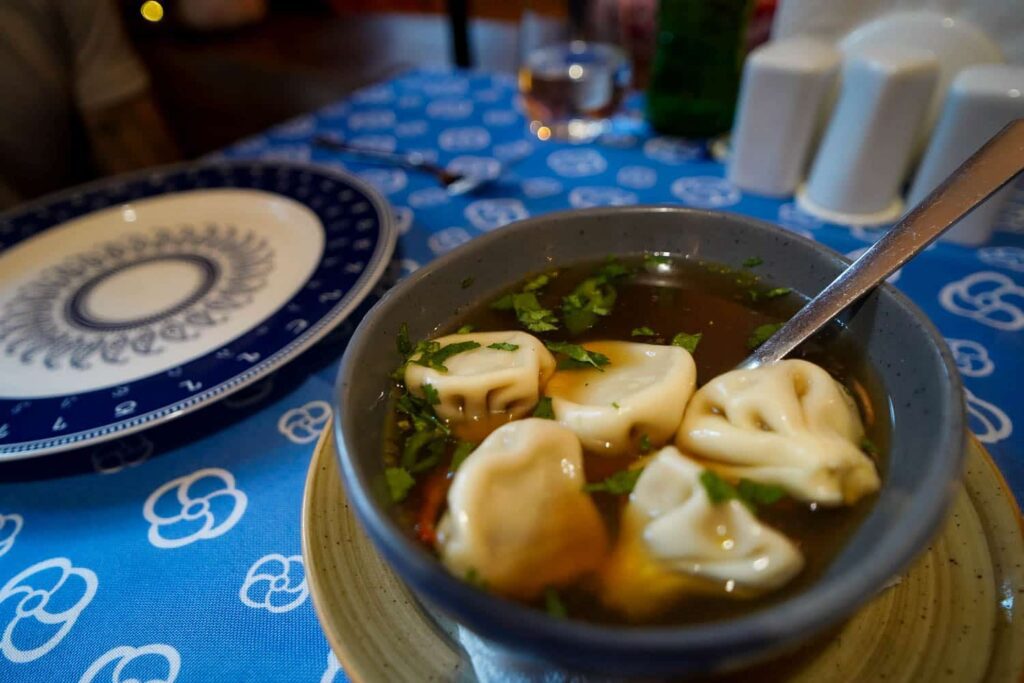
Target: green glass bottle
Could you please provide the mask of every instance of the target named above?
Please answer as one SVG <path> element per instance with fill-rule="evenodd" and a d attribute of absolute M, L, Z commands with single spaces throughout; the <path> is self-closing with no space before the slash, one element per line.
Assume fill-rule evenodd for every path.
<path fill-rule="evenodd" d="M 647 112 L 650 123 L 658 132 L 685 137 L 709 137 L 728 131 L 732 125 L 745 51 L 745 36 L 747 24 L 753 8 L 754 0 L 663 0 L 659 3 L 657 42 L 651 77 L 647 93 Z"/>

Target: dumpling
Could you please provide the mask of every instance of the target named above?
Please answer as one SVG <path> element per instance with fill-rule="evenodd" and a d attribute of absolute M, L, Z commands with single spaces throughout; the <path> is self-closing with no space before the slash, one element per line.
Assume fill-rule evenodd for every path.
<path fill-rule="evenodd" d="M 602 601 L 635 621 L 653 617 L 687 594 L 725 593 L 738 598 L 749 597 L 781 587 L 801 571 L 804 563 L 802 554 L 787 537 L 760 522 L 745 505 L 735 499 L 713 504 L 700 480 L 703 468 L 669 445 L 657 453 L 648 463 L 637 481 L 623 514 L 618 542 L 601 575 Z"/>
<path fill-rule="evenodd" d="M 404 380 L 409 392 L 424 397 L 423 384 L 429 384 L 436 390 L 440 402 L 434 408 L 438 416 L 454 423 L 470 420 L 478 420 L 492 413 L 507 413 L 507 419 L 516 419 L 527 415 L 537 403 L 543 386 L 555 371 L 555 361 L 552 355 L 536 337 L 518 330 L 450 335 L 436 339 L 441 348 L 455 343 L 476 342 L 480 347 L 452 355 L 443 361 L 447 373 L 411 362 L 406 366 Z"/>
<path fill-rule="evenodd" d="M 680 449 L 704 461 L 715 470 L 727 476 L 780 485 L 792 496 L 805 501 L 828 505 L 850 504 L 879 488 L 880 480 L 874 463 L 860 448 L 864 433 L 857 407 L 850 395 L 820 366 L 801 360 L 787 360 L 750 370 L 736 370 L 716 377 L 698 391 L 690 402 L 676 441 Z"/>
<path fill-rule="evenodd" d="M 676 346 L 611 341 L 585 343 L 586 350 L 603 354 L 611 361 L 600 369 L 559 370 L 548 383 L 544 393 L 552 398 L 552 408 L 557 420 L 577 434 L 588 451 L 612 456 L 628 454 L 645 434 L 652 444 L 659 445 L 671 439 L 681 423 L 685 407 L 695 388 L 696 370 L 693 359 L 687 351 Z"/>
<path fill-rule="evenodd" d="M 582 491 L 585 481 L 580 443 L 573 433 L 552 420 L 530 418 L 506 424 L 491 433 L 458 469 L 448 493 L 448 508 L 438 527 L 438 542 L 443 561 L 452 573 L 462 578 L 473 573 L 495 593 L 530 600 L 550 586 L 562 586 L 587 573 L 595 571 L 607 555 L 608 538 L 600 515 L 590 496 Z"/>

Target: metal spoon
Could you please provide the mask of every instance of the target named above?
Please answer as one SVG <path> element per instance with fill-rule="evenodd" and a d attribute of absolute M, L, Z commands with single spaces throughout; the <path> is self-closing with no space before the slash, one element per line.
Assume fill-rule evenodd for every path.
<path fill-rule="evenodd" d="M 968 159 L 950 176 L 822 291 L 802 308 L 771 337 L 739 365 L 737 369 L 750 369 L 783 359 L 799 345 L 830 322 L 847 307 L 864 296 L 982 202 L 1009 182 L 1024 169 L 1024 119 L 1018 119 L 1008 125 Z"/>
<path fill-rule="evenodd" d="M 452 172 L 428 161 L 420 153 L 388 152 L 349 144 L 336 137 L 325 135 L 317 135 L 313 141 L 315 145 L 334 151 L 351 153 L 365 158 L 424 172 L 436 177 L 438 181 L 450 196 L 455 196 L 467 193 L 492 179 L 490 176 L 484 177 L 471 176 Z"/>

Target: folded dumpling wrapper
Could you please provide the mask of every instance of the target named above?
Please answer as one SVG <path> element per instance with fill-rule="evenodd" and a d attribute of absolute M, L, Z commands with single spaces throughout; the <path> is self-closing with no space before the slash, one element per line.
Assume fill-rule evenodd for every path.
<path fill-rule="evenodd" d="M 598 568 L 607 554 L 608 540 L 602 519 L 591 497 L 582 491 L 585 481 L 581 446 L 573 433 L 550 419 L 530 418 L 506 424 L 491 433 L 458 469 L 448 494 L 448 508 L 438 527 L 438 542 L 443 562 L 455 576 L 475 575 L 495 593 L 523 599 L 533 599 L 548 587 L 564 585 Z"/>
<path fill-rule="evenodd" d="M 675 443 L 680 449 L 704 461 L 721 475 L 782 486 L 794 498 L 824 505 L 850 504 L 879 488 L 880 480 L 874 463 L 860 448 L 864 431 L 856 404 L 844 388 L 821 367 L 803 360 L 787 360 L 750 370 L 735 370 L 716 377 L 698 391 L 689 404 Z"/>
<path fill-rule="evenodd" d="M 423 384 L 430 384 L 437 390 L 440 403 L 434 407 L 438 416 L 453 423 L 480 419 L 490 414 L 506 412 L 508 419 L 516 419 L 529 414 L 538 402 L 542 388 L 555 371 L 555 359 L 538 338 L 519 330 L 448 335 L 435 340 L 443 347 L 451 344 L 470 341 L 478 343 L 481 347 L 453 355 L 444 362 L 447 372 L 443 372 L 411 362 L 406 367 L 404 379 L 408 391 L 423 397 Z M 487 348 L 494 344 L 508 344 L 519 347 L 512 351 Z"/>
<path fill-rule="evenodd" d="M 577 434 L 587 451 L 611 456 L 624 455 L 635 450 L 641 437 L 646 434 L 653 445 L 660 445 L 670 440 L 680 425 L 687 402 L 694 392 L 696 376 L 695 364 L 690 354 L 680 347 L 615 341 L 601 341 L 584 343 L 586 350 L 605 354 L 611 362 L 601 368 L 558 370 L 546 385 L 545 394 L 551 397 L 553 410 L 557 420 Z"/>
<path fill-rule="evenodd" d="M 674 446 L 667 446 L 648 461 L 623 512 L 618 541 L 601 575 L 603 602 L 634 620 L 648 619 L 666 610 L 687 595 L 712 593 L 740 598 L 751 597 L 779 588 L 800 572 L 804 564 L 803 555 L 786 536 L 759 521 L 749 509 L 736 499 L 713 504 L 699 478 L 704 467 L 682 455 Z"/>

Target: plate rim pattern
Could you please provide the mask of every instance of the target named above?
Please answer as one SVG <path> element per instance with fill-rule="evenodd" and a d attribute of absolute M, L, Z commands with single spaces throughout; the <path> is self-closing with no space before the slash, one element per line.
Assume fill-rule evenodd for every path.
<path fill-rule="evenodd" d="M 314 173 L 332 178 L 362 193 L 376 212 L 379 225 L 379 239 L 363 270 L 350 290 L 343 295 L 330 310 L 296 336 L 292 341 L 243 371 L 213 386 L 162 407 L 108 424 L 58 436 L 0 445 L 0 462 L 36 457 L 100 443 L 164 424 L 213 403 L 262 379 L 294 359 L 329 333 L 365 300 L 385 273 L 397 244 L 397 233 L 389 204 L 371 184 L 350 173 L 317 163 L 253 159 L 226 158 L 165 165 L 101 179 L 55 192 L 19 205 L 0 213 L 0 225 L 17 216 L 38 212 L 46 206 L 91 192 L 109 191 L 113 187 L 156 176 L 164 177 L 207 169 L 261 167 L 265 172 L 283 168 Z M 215 187 L 159 192 L 145 198 L 167 196 L 200 189 L 254 189 L 308 205 L 299 200 L 268 189 L 224 185 Z M 52 224 L 34 233 L 39 234 L 87 215 L 117 206 L 112 204 Z M 1 252 L 14 245 L 0 248 Z"/>

